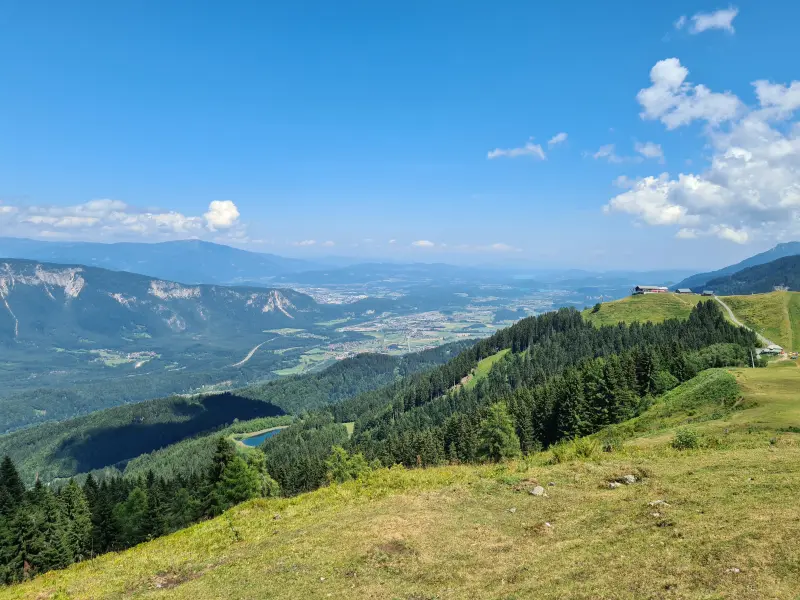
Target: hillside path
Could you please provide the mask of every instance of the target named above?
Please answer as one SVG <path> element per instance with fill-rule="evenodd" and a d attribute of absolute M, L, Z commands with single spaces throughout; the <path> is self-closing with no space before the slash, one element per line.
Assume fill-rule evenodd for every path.
<path fill-rule="evenodd" d="M 764 346 L 777 345 L 770 340 L 743 323 L 735 316 L 731 308 L 722 300 L 718 296 L 714 296 L 715 300 L 721 304 L 728 314 L 728 315 L 732 322 L 738 326 L 745 328 L 754 332 L 760 341 L 766 345 Z"/>

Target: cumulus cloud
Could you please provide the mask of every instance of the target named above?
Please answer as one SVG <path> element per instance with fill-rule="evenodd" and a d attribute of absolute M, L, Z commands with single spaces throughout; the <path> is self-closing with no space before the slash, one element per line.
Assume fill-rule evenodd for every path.
<path fill-rule="evenodd" d="M 534 159 L 545 160 L 546 156 L 542 146 L 538 144 L 534 144 L 532 138 L 522 147 L 503 149 L 497 148 L 487 153 L 487 158 L 490 159 L 501 158 L 501 157 L 512 158 L 528 156 Z"/>
<path fill-rule="evenodd" d="M 566 132 L 560 132 L 553 136 L 548 142 L 548 146 L 550 147 L 566 142 L 568 135 Z"/>
<path fill-rule="evenodd" d="M 642 107 L 641 118 L 648 120 L 659 120 L 670 130 L 690 123 L 696 120 L 705 121 L 712 125 L 718 125 L 735 118 L 743 112 L 744 105 L 736 96 L 729 92 L 718 93 L 712 92 L 702 84 L 694 85 L 686 81 L 689 72 L 677 58 L 668 58 L 657 63 L 650 71 L 651 86 L 640 90 L 636 97 Z"/>
<path fill-rule="evenodd" d="M 741 244 L 758 238 L 785 239 L 800 235 L 800 123 L 794 120 L 794 113 L 800 106 L 800 82 L 781 84 L 760 80 L 753 83 L 758 105 L 748 107 L 737 97 L 726 94 L 726 101 L 732 109 L 725 112 L 725 127 L 718 127 L 720 113 L 697 111 L 692 119 L 664 119 L 676 111 L 674 103 L 666 110 L 656 111 L 668 130 L 685 125 L 695 118 L 707 120 L 710 126 L 703 129 L 711 155 L 707 169 L 696 173 L 681 173 L 674 177 L 664 173 L 635 180 L 617 180 L 628 190 L 613 197 L 604 209 L 608 212 L 622 212 L 634 216 L 638 222 L 648 225 L 678 227 L 677 237 L 685 239 L 710 236 Z M 651 73 L 653 84 L 677 91 L 678 102 L 682 102 L 686 72 L 676 59 L 659 62 Z M 639 100 L 648 111 L 647 101 L 640 92 Z M 716 96 L 712 91 L 706 90 L 706 96 Z"/>
<path fill-rule="evenodd" d="M 639 143 L 638 141 L 635 145 L 635 151 L 644 157 L 644 158 L 657 160 L 662 163 L 664 162 L 664 154 L 661 145 L 651 142 Z"/>
<path fill-rule="evenodd" d="M 427 248 L 436 246 L 435 245 L 435 243 L 431 241 L 422 239 L 424 240 L 420 240 L 414 241 L 410 244 L 415 247 L 422 247 Z"/>
<path fill-rule="evenodd" d="M 120 239 L 143 238 L 166 239 L 207 236 L 222 229 L 229 235 L 241 238 L 244 232 L 238 222 L 240 214 L 235 204 L 230 200 L 210 202 L 207 212 L 200 216 L 193 216 L 174 211 L 147 210 L 131 206 L 119 200 L 107 199 L 98 199 L 75 205 L 65 206 L 18 205 L 0 204 L 0 227 L 21 236 L 46 237 L 58 237 L 66 239 Z"/>
<path fill-rule="evenodd" d="M 210 203 L 208 212 L 203 215 L 206 221 L 207 225 L 211 230 L 226 229 L 231 228 L 238 221 L 240 214 L 235 204 L 229 200 L 215 200 Z"/>
<path fill-rule="evenodd" d="M 294 242 L 293 245 L 303 247 L 312 246 L 317 244 L 316 240 L 310 239 L 306 239 L 308 240 L 297 241 L 299 242 Z"/>

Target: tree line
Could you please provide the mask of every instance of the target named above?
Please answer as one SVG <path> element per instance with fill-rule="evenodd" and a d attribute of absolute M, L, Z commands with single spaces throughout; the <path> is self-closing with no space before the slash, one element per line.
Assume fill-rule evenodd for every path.
<path fill-rule="evenodd" d="M 74 479 L 57 489 L 45 486 L 39 479 L 31 489 L 26 488 L 12 460 L 7 455 L 0 464 L 0 582 L 7 584 L 18 582 L 49 570 L 61 568 L 108 551 L 117 551 L 180 529 L 202 519 L 217 516 L 231 506 L 252 498 L 279 495 L 279 486 L 268 474 L 264 453 L 256 450 L 237 451 L 233 443 L 219 436 L 215 453 L 205 472 L 168 479 L 156 476 L 152 471 L 141 477 L 109 477 L 99 482 L 90 474 L 81 487 Z"/>

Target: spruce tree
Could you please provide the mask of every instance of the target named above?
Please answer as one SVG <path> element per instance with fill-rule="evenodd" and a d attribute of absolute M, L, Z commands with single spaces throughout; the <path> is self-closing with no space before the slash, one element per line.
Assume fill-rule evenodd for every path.
<path fill-rule="evenodd" d="M 60 491 L 60 498 L 67 522 L 67 537 L 70 548 L 75 561 L 80 561 L 91 557 L 92 547 L 92 522 L 89 504 L 83 491 L 73 479 Z"/>
<path fill-rule="evenodd" d="M 25 496 L 25 487 L 19 474 L 12 460 L 9 456 L 5 456 L 0 463 L 0 513 L 8 517 L 12 515 L 21 504 Z"/>
<path fill-rule="evenodd" d="M 505 403 L 499 402 L 489 407 L 487 416 L 480 424 L 478 454 L 480 458 L 495 462 L 516 456 L 520 451 L 520 443 L 516 433 Z"/>

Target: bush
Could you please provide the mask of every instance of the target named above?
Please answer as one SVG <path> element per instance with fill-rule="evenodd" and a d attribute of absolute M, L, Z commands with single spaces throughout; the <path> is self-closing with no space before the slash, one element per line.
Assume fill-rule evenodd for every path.
<path fill-rule="evenodd" d="M 551 456 L 549 462 L 552 464 L 559 464 L 569 460 L 572 454 L 572 449 L 570 444 L 564 443 L 559 443 L 550 447 Z"/>
<path fill-rule="evenodd" d="M 598 441 L 592 438 L 586 437 L 575 439 L 573 443 L 573 450 L 574 454 L 577 459 L 591 459 L 597 456 L 600 452 L 600 445 Z"/>
<path fill-rule="evenodd" d="M 593 308 L 591 312 L 594 314 L 599 312 L 601 308 L 601 303 L 596 303 Z"/>
<path fill-rule="evenodd" d="M 678 450 L 696 449 L 700 446 L 699 437 L 695 431 L 687 428 L 682 428 L 677 431 L 671 443 L 672 447 Z"/>
<path fill-rule="evenodd" d="M 679 385 L 679 380 L 668 371 L 661 370 L 656 373 L 654 377 L 654 390 L 657 395 L 663 394 Z"/>

